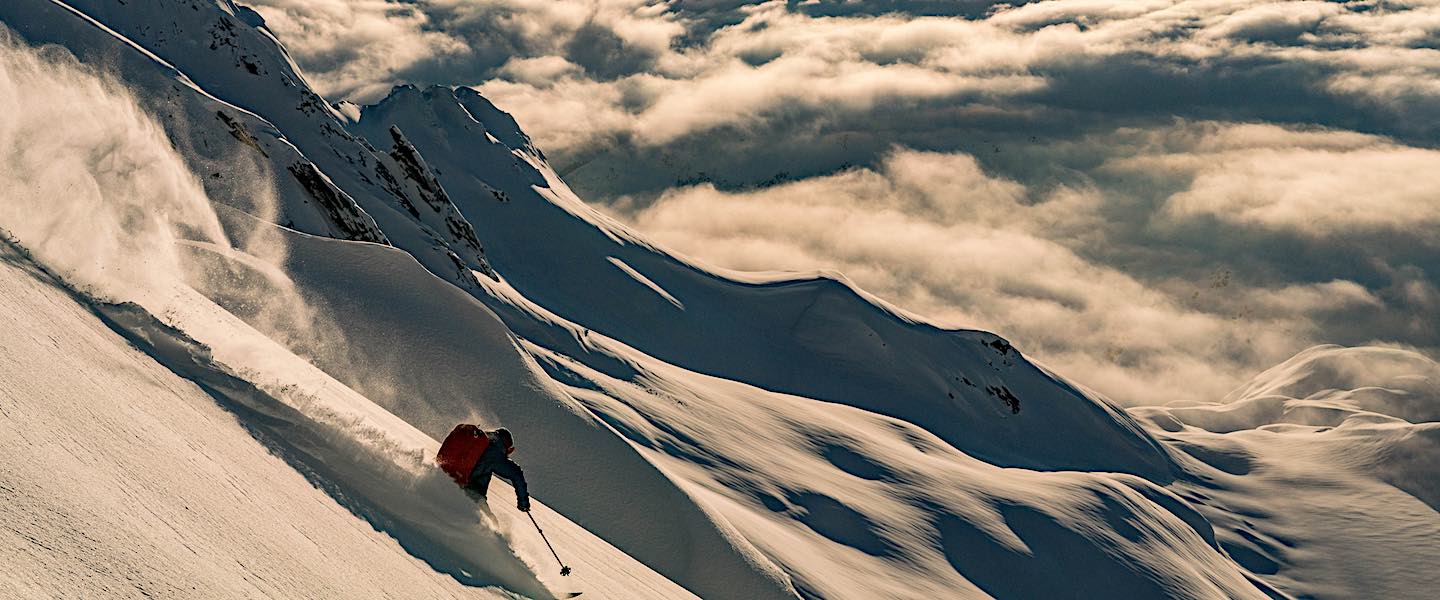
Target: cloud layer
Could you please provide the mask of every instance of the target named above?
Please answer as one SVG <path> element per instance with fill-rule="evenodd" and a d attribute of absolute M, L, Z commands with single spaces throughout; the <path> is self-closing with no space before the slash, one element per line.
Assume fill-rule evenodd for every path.
<path fill-rule="evenodd" d="M 1325 341 L 1407 340 L 1433 348 L 1439 341 L 1429 327 L 1440 297 L 1433 284 L 1402 270 L 1382 277 L 1366 265 L 1300 264 L 1287 246 L 1336 245 L 1336 253 L 1360 252 L 1372 262 L 1422 260 L 1440 249 L 1428 233 L 1435 228 L 1434 198 L 1410 193 L 1417 182 L 1383 176 L 1401 166 L 1440 174 L 1440 152 L 1415 150 L 1352 134 L 1296 134 L 1276 127 L 1203 123 L 1144 134 L 1167 141 L 1137 146 L 1137 155 L 1111 159 L 1099 167 L 1115 179 L 1106 189 L 1058 187 L 1038 195 L 1017 182 L 986 175 L 970 155 L 895 150 L 875 169 L 859 169 L 751 191 L 725 192 L 705 184 L 673 190 L 633 214 L 639 228 L 678 250 L 736 269 L 837 267 L 869 290 L 952 325 L 975 326 L 1001 332 L 1060 369 L 1128 404 L 1218 398 L 1260 366 L 1277 363 L 1310 345 Z M 1341 218 L 1356 207 L 1342 186 L 1327 190 L 1337 202 L 1317 210 L 1275 180 L 1319 162 L 1348 185 L 1365 162 L 1381 165 L 1369 193 L 1392 211 L 1361 221 Z M 1142 192 L 1161 168 L 1169 180 L 1188 178 L 1192 184 L 1173 193 L 1152 195 Z M 1395 238 L 1389 251 L 1365 236 L 1344 240 L 1357 231 L 1383 230 Z M 1189 236 L 1212 238 L 1215 246 L 1176 243 Z M 1258 218 L 1231 207 L 1243 202 Z"/>
<path fill-rule="evenodd" d="M 253 0 L 311 78 L 332 98 L 375 99 L 396 82 L 473 85 L 516 117 L 577 190 L 685 253 L 736 268 L 838 268 L 881 296 L 955 324 L 993 329 L 1076 378 L 1131 404 L 1217 397 L 1237 382 L 1314 342 L 1390 342 L 1436 353 L 1440 312 L 1440 192 L 1440 2 L 1433 0 L 1330 2 L 1082 0 L 1000 4 L 931 1 L 651 2 L 635 0 Z"/>

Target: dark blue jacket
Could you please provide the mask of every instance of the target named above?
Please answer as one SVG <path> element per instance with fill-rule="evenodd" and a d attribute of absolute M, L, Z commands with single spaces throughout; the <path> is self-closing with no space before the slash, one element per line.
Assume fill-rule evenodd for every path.
<path fill-rule="evenodd" d="M 486 496 L 492 475 L 497 475 L 511 484 L 514 488 L 517 498 L 517 505 L 528 507 L 529 502 L 528 489 L 522 468 L 507 456 L 514 449 L 506 445 L 495 432 L 485 432 L 490 442 L 486 449 L 479 458 L 471 472 L 467 488 L 476 492 L 482 497 Z"/>

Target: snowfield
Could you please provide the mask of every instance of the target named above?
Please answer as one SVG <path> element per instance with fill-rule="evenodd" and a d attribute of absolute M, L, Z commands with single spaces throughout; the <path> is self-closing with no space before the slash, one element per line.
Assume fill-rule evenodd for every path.
<path fill-rule="evenodd" d="M 1440 365 L 1401 349 L 1315 347 L 1213 403 L 1120 409 L 988 332 L 944 329 L 873 297 L 838 275 L 721 272 L 676 255 L 592 209 L 572 193 L 512 118 L 470 88 L 400 86 L 375 106 L 333 105 L 316 95 L 257 13 L 226 0 L 11 0 L 0 4 L 0 231 L 0 597 L 559 597 L 582 591 L 585 598 L 1425 598 L 1440 584 L 1440 494 L 1435 469 L 1440 443 Z M 439 440 L 458 421 L 512 429 L 536 501 L 534 515 L 573 574 L 566 578 L 503 482 L 477 507 L 432 464 Z"/>

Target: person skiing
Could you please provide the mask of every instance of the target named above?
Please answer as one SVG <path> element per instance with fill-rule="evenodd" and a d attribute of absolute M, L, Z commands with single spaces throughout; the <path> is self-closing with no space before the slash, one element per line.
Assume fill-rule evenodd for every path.
<path fill-rule="evenodd" d="M 504 427 L 491 431 L 486 431 L 475 425 L 461 424 L 456 426 L 443 442 L 437 457 L 437 463 L 477 502 L 485 500 L 492 476 L 497 475 L 511 484 L 514 488 L 517 500 L 517 509 L 523 512 L 530 512 L 528 488 L 522 468 L 508 456 L 515 451 L 512 434 Z"/>
<path fill-rule="evenodd" d="M 456 426 L 442 443 L 436 459 L 437 464 L 478 503 L 485 499 L 492 476 L 497 475 L 511 484 L 516 494 L 518 510 L 527 513 L 531 512 L 527 485 L 522 468 L 508 457 L 515 451 L 512 434 L 505 427 L 489 432 L 476 425 L 462 423 Z M 538 532 L 561 566 L 560 575 L 567 576 L 571 573 L 571 568 L 563 563 L 533 515 L 528 515 Z M 578 596 L 578 592 L 565 597 L 571 598 Z"/>

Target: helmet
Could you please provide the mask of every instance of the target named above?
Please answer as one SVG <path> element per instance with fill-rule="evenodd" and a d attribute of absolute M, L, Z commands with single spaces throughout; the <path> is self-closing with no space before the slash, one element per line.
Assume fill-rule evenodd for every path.
<path fill-rule="evenodd" d="M 508 453 L 514 451 L 514 445 L 512 436 L 509 430 L 503 427 L 496 430 L 495 432 L 498 439 L 504 446 Z"/>

